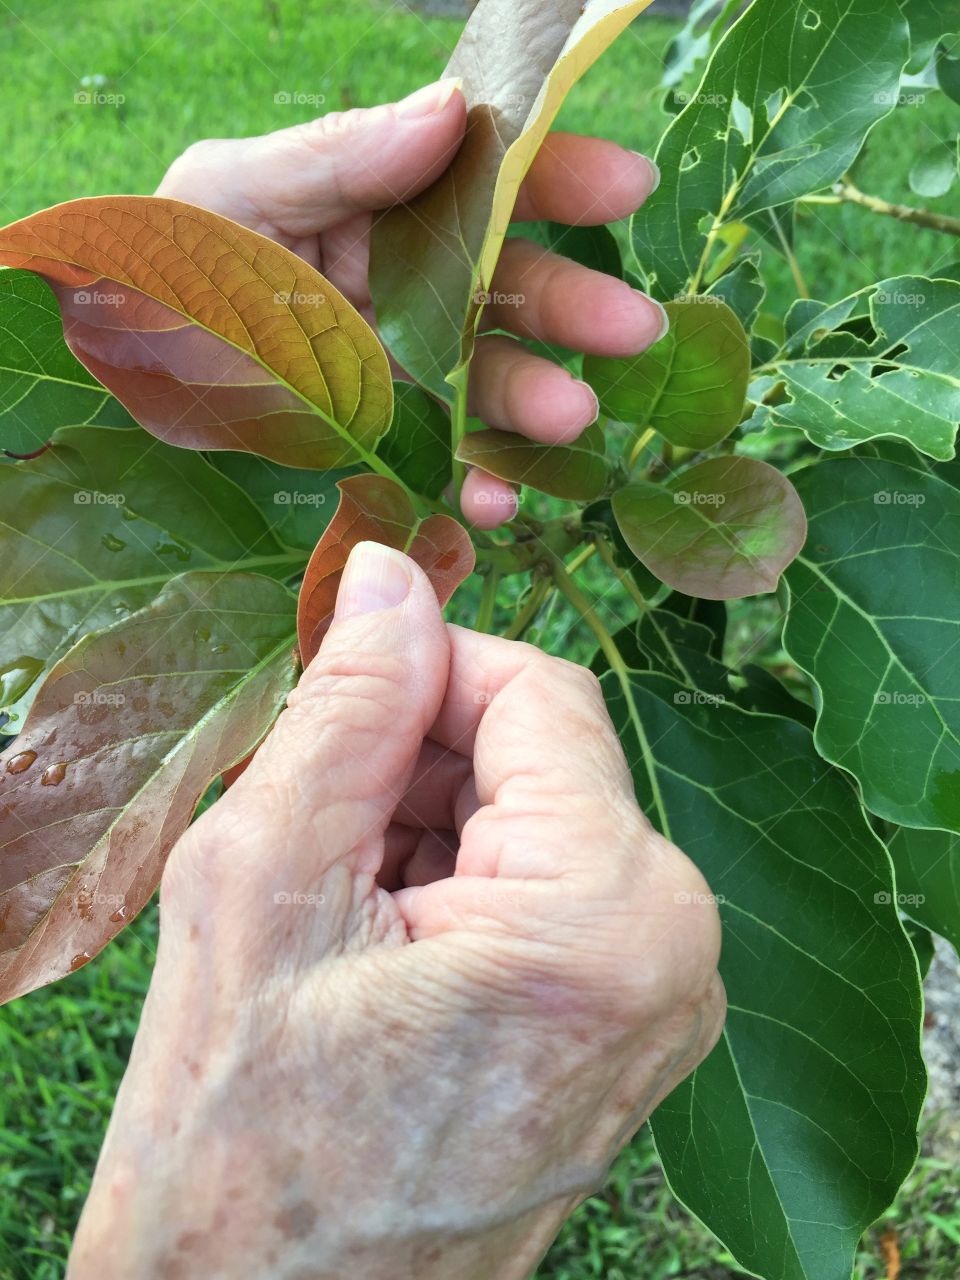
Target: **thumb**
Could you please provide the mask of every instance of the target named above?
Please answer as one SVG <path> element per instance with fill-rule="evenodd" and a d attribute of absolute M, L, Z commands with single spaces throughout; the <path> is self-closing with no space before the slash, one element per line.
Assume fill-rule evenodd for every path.
<path fill-rule="evenodd" d="M 368 541 L 355 546 L 343 571 L 333 624 L 275 726 L 243 776 L 188 832 L 175 853 L 216 878 L 218 892 L 229 895 L 231 911 L 262 910 L 263 903 L 283 891 L 314 892 L 332 867 L 373 877 L 380 868 L 383 834 L 412 777 L 424 737 L 438 714 L 446 689 L 450 658 L 449 640 L 435 592 L 422 570 L 402 552 Z"/>
<path fill-rule="evenodd" d="M 466 106 L 459 78 L 432 83 L 398 103 L 334 113 L 251 141 L 244 157 L 244 182 L 257 193 L 257 204 L 265 218 L 278 222 L 289 235 L 310 236 L 356 213 L 385 208 L 407 200 L 432 183 L 449 166 L 464 137 Z"/>

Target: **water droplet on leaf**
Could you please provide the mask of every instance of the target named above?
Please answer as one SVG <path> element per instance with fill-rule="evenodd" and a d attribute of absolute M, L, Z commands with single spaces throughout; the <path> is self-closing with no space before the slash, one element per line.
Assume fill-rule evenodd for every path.
<path fill-rule="evenodd" d="M 41 785 L 46 786 L 58 786 L 65 776 L 67 765 L 62 762 L 50 766 L 45 770 L 41 776 Z"/>
<path fill-rule="evenodd" d="M 19 753 L 11 758 L 7 764 L 7 772 L 17 774 L 25 771 L 33 764 L 37 757 L 37 753 L 31 750 L 27 750 Z"/>
<path fill-rule="evenodd" d="M 122 540 L 110 534 L 104 534 L 101 539 L 102 545 L 107 549 L 114 552 L 120 551 L 124 549 L 126 545 Z"/>

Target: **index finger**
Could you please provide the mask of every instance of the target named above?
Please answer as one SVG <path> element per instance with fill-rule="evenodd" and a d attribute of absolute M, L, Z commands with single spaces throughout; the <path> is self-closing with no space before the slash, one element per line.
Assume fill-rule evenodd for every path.
<path fill-rule="evenodd" d="M 543 779 L 549 772 L 569 796 L 612 787 L 635 803 L 631 774 L 596 677 L 582 666 L 548 655 L 533 646 L 474 632 L 452 625 L 448 627 L 451 644 L 451 662 L 446 694 L 428 737 L 449 750 L 473 758 L 478 799 L 482 805 L 492 803 L 500 787 L 512 779 L 525 776 Z"/>

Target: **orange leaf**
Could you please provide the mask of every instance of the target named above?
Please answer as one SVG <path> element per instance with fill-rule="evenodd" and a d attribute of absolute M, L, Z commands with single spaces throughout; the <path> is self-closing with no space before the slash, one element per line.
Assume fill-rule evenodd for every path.
<path fill-rule="evenodd" d="M 445 515 L 433 515 L 420 522 L 406 492 L 392 480 L 371 474 L 346 479 L 338 483 L 341 495 L 337 511 L 317 545 L 306 570 L 298 605 L 298 630 L 302 662 L 305 667 L 316 654 L 333 615 L 341 575 L 352 547 L 362 541 L 375 541 L 408 553 L 424 570 L 435 589 L 441 606 L 445 605 L 459 584 L 472 572 L 476 557 L 469 535 L 457 521 Z"/>
<path fill-rule="evenodd" d="M 367 459 L 392 418 L 392 381 L 385 352 L 367 322 L 329 282 L 292 252 L 220 216 L 174 200 L 131 196 L 80 199 L 37 213 L 0 231 L 0 265 L 26 268 L 46 278 L 58 298 L 68 344 L 87 369 L 115 395 L 148 431 L 169 443 L 193 449 L 250 451 L 288 465 L 325 469 Z"/>

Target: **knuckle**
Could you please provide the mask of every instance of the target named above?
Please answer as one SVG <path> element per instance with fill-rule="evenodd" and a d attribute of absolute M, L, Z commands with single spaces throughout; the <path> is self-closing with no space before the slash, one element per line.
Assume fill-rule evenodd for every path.
<path fill-rule="evenodd" d="M 329 657 L 326 662 L 311 664 L 297 688 L 288 698 L 288 710 L 284 715 L 288 729 L 302 726 L 306 732 L 314 732 L 318 719 L 348 731 L 383 730 L 386 712 L 396 724 L 395 717 L 404 717 L 410 701 L 407 690 L 409 675 L 406 665 L 399 655 L 391 654 L 361 654 L 345 651 Z"/>
<path fill-rule="evenodd" d="M 297 138 L 312 149 L 322 149 L 341 143 L 359 127 L 368 112 L 362 108 L 354 108 L 344 111 L 333 111 L 297 126 L 295 131 Z"/>

